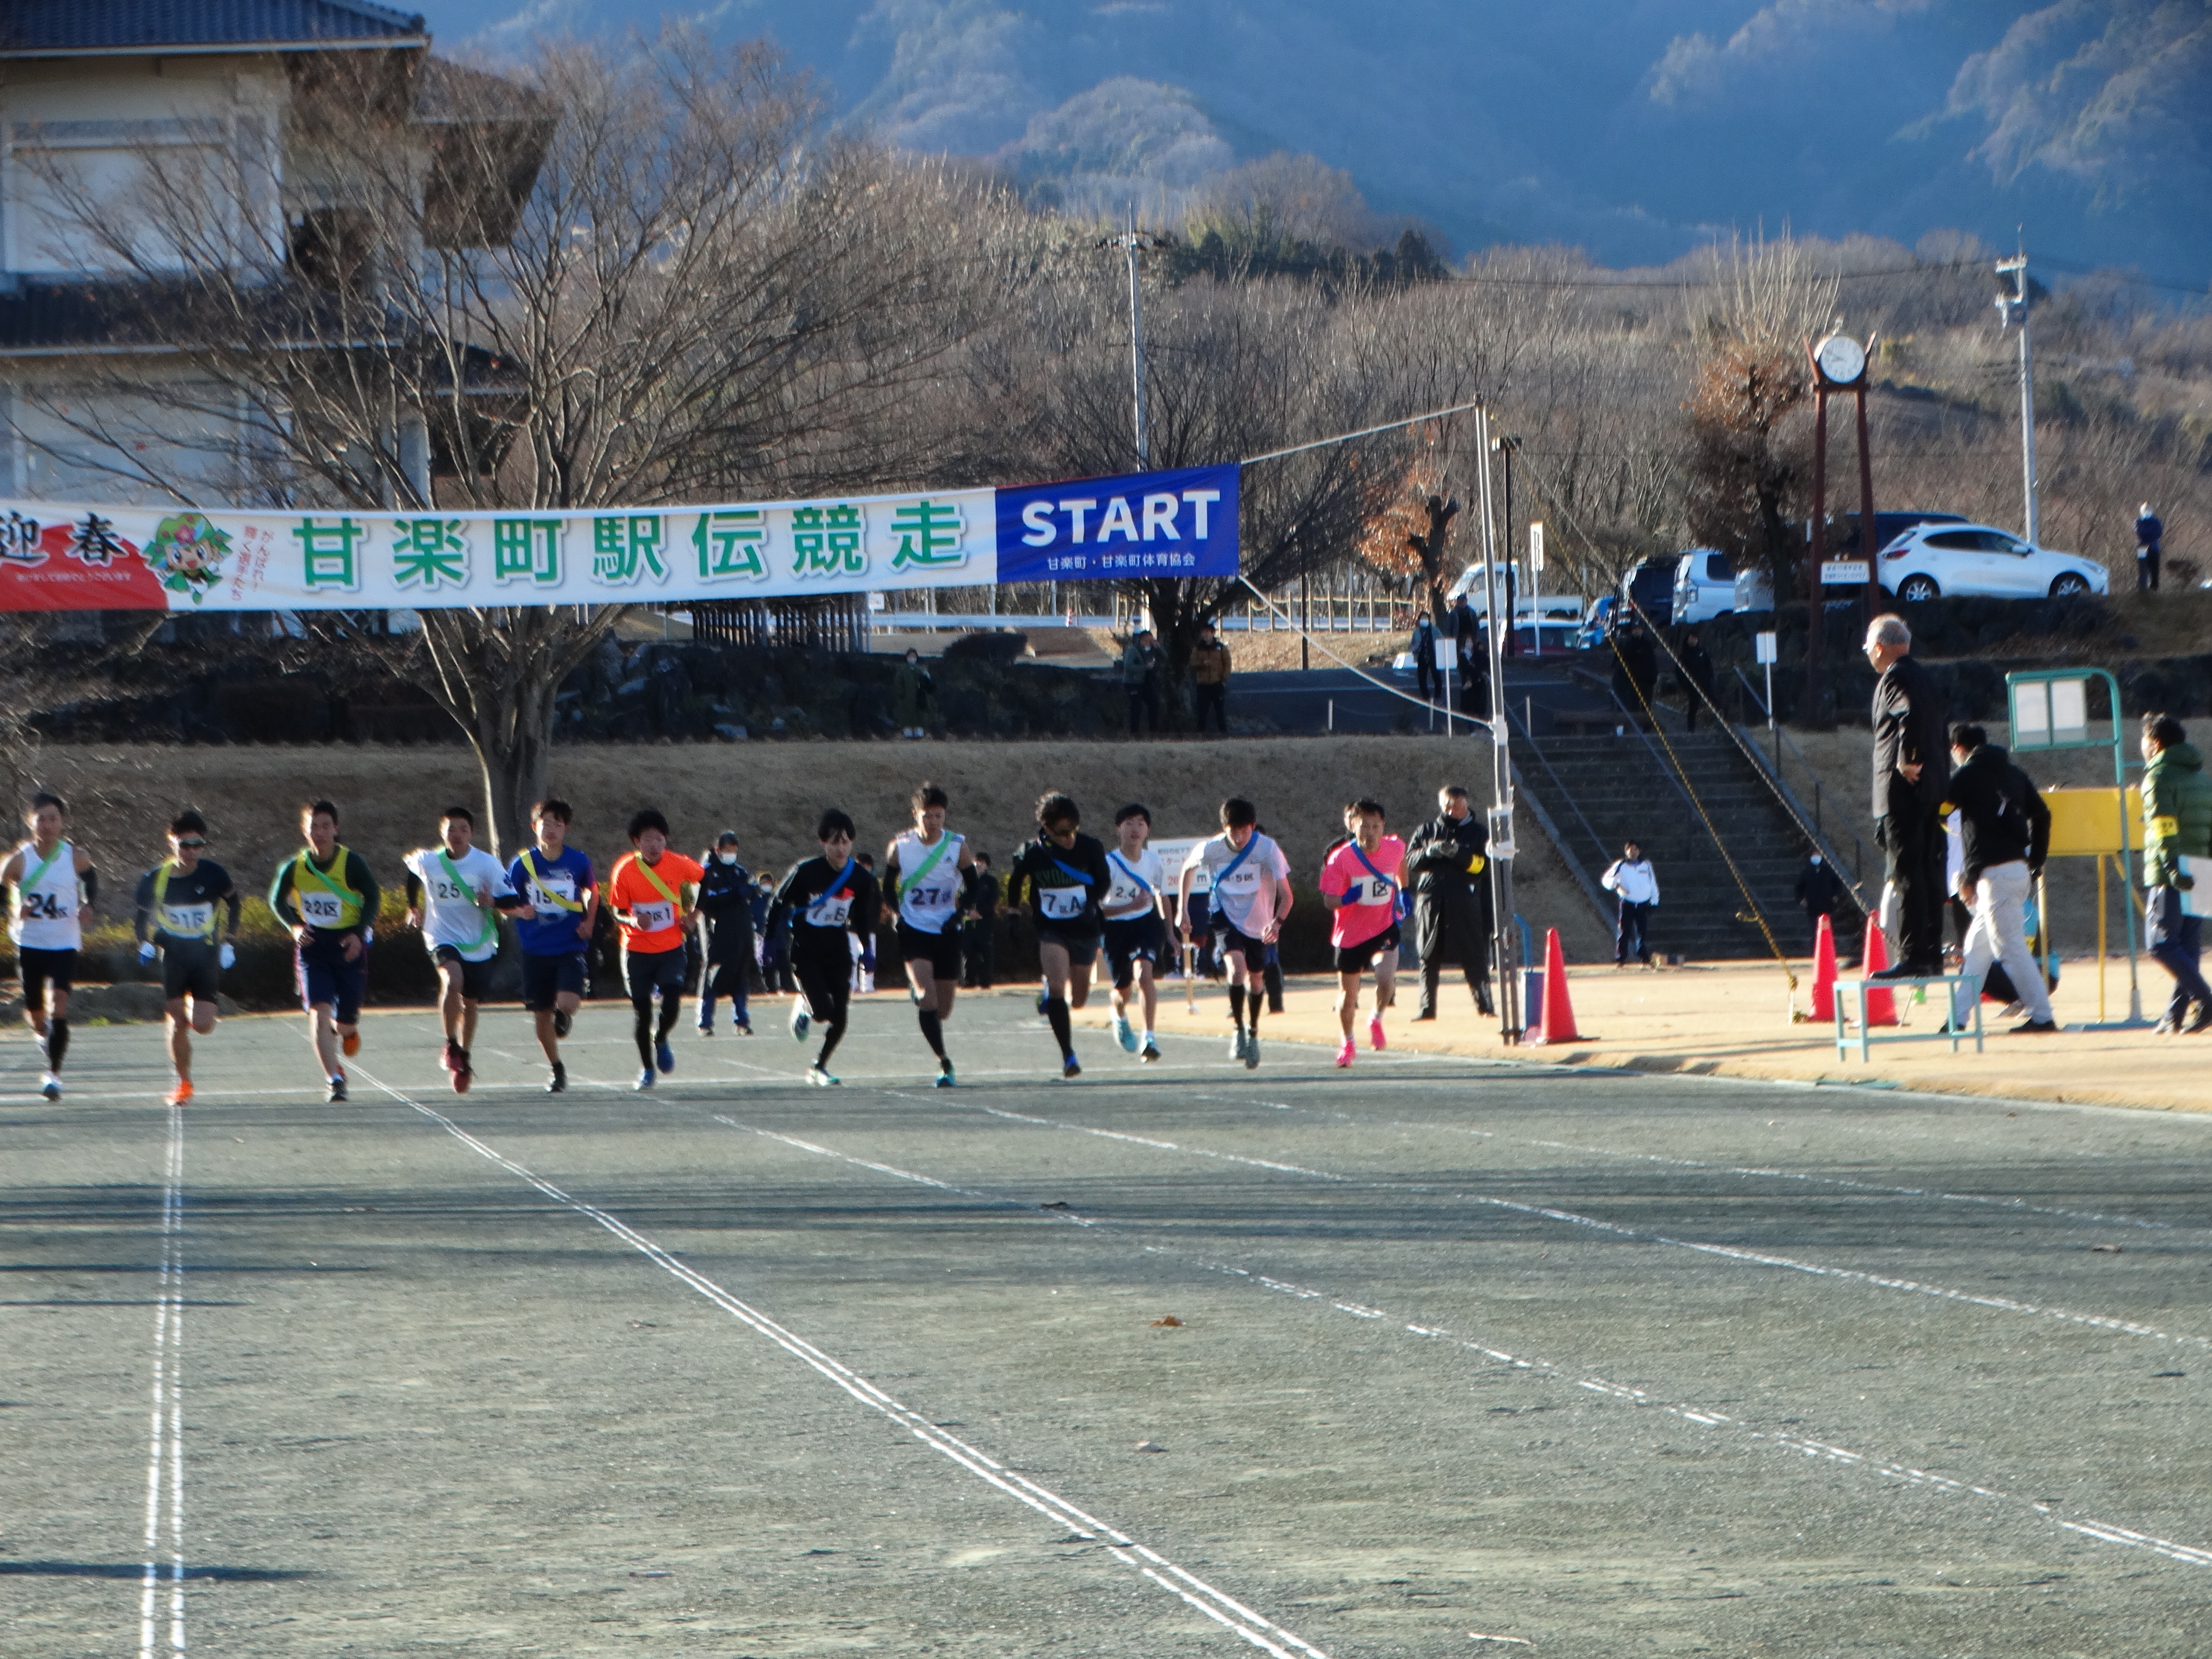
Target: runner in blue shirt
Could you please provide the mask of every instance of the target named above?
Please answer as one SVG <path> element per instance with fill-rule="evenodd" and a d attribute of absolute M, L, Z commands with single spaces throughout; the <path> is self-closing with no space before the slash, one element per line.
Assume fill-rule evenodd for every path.
<path fill-rule="evenodd" d="M 538 842 L 514 860 L 508 872 L 510 884 L 526 906 L 514 914 L 521 957 L 523 1004 L 534 1015 L 538 1039 L 551 1068 L 546 1092 L 557 1093 L 566 1090 L 565 1066 L 559 1055 L 558 1041 L 569 1034 L 584 986 L 586 953 L 595 923 L 599 896 L 592 864 L 587 856 L 565 844 L 572 809 L 565 800 L 550 798 L 536 804 L 532 811 Z"/>

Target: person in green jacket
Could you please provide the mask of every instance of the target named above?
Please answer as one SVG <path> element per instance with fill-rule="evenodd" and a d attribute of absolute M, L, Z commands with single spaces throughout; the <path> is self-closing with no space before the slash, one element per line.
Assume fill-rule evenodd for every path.
<path fill-rule="evenodd" d="M 2199 750 L 2186 741 L 2184 726 L 2169 714 L 2147 713 L 2142 718 L 2141 747 L 2147 766 L 2142 788 L 2145 838 L 2146 933 L 2150 952 L 2174 978 L 2174 990 L 2166 1014 L 2156 1029 L 2162 1034 L 2194 1033 L 2212 1026 L 2212 992 L 2200 971 L 2201 917 L 2184 914 L 2184 896 L 2196 883 L 2180 862 L 2182 857 L 2212 858 L 2212 781 L 2205 777 Z"/>

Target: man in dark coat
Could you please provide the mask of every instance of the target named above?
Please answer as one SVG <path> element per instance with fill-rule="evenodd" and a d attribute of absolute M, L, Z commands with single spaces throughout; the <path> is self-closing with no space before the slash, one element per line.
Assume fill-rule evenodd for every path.
<path fill-rule="evenodd" d="M 995 961 L 995 939 L 998 906 L 1000 895 L 998 878 L 992 873 L 988 854 L 977 851 L 962 899 L 962 949 L 967 988 L 991 989 Z"/>
<path fill-rule="evenodd" d="M 1809 941 L 1817 945 L 1819 922 L 1823 916 L 1829 918 L 1832 932 L 1845 892 L 1844 884 L 1820 853 L 1814 852 L 1798 874 L 1794 894 L 1806 915 Z"/>
<path fill-rule="evenodd" d="M 712 1035 L 716 1000 L 729 999 L 733 1030 L 741 1035 L 751 1035 L 748 1008 L 748 988 L 755 955 L 752 905 L 757 891 L 752 876 L 738 860 L 738 836 L 734 830 L 723 831 L 714 847 L 706 850 L 698 860 L 704 873 L 698 890 L 699 942 L 704 963 L 700 986 L 696 1026 L 702 1035 Z"/>
<path fill-rule="evenodd" d="M 1639 724 L 1647 722 L 1646 708 L 1656 682 L 1656 655 L 1649 635 L 1632 612 L 1621 620 L 1614 639 L 1613 693 L 1631 716 Z"/>
<path fill-rule="evenodd" d="M 1680 667 L 1686 683 L 1683 687 L 1686 731 L 1696 731 L 1698 712 L 1714 696 L 1714 669 L 1711 656 L 1700 642 L 1698 632 L 1693 627 L 1685 634 L 1678 656 Z"/>
<path fill-rule="evenodd" d="M 1489 987 L 1492 910 L 1486 867 L 1487 830 L 1483 816 L 1474 811 L 1466 789 L 1451 785 L 1439 792 L 1440 815 L 1417 829 L 1408 843 L 1405 867 L 1411 880 L 1423 986 L 1416 1019 L 1434 1019 L 1440 972 L 1449 960 L 1461 964 L 1479 1010 L 1486 1016 L 1495 1012 Z"/>
<path fill-rule="evenodd" d="M 1892 614 L 1878 617 L 1869 625 L 1863 650 L 1880 677 L 1872 702 L 1872 808 L 1896 917 L 1899 960 L 1878 976 L 1899 978 L 1933 976 L 1942 972 L 1942 925 L 1945 908 L 1947 844 L 1942 811 L 1951 773 L 1947 700 L 1931 675 L 1911 657 L 1911 631 L 1902 618 Z"/>

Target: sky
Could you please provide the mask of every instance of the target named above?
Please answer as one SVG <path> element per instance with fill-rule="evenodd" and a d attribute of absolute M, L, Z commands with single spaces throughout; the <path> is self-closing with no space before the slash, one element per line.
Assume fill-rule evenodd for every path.
<path fill-rule="evenodd" d="M 2212 284 L 2212 0 L 2069 0 L 2037 8 L 1960 0 L 1557 1 L 1534 7 L 1470 0 L 432 0 L 426 11 L 441 51 L 501 58 L 564 34 L 618 39 L 666 21 L 690 21 L 723 39 L 768 37 L 819 81 L 835 118 L 910 149 L 994 157 L 1030 178 L 1060 168 L 1155 182 L 1165 200 L 1223 167 L 1287 149 L 1348 171 L 1375 209 L 1428 220 L 1462 253 L 1497 242 L 1573 244 L 1607 264 L 1663 261 L 1731 230 L 1884 235 L 1913 246 L 1931 232 L 1957 231 L 2081 266 L 2118 266 L 2201 289 Z"/>

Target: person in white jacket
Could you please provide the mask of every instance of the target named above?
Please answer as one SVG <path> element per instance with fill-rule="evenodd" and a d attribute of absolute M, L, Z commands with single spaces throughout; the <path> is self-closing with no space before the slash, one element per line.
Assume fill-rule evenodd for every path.
<path fill-rule="evenodd" d="M 1654 966 L 1648 935 L 1650 913 L 1658 907 L 1660 895 L 1655 870 L 1636 841 L 1625 842 L 1623 856 L 1605 871 L 1600 884 L 1619 897 L 1619 910 L 1616 931 L 1616 968 L 1626 967 L 1632 954 L 1648 969 Z"/>

